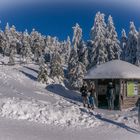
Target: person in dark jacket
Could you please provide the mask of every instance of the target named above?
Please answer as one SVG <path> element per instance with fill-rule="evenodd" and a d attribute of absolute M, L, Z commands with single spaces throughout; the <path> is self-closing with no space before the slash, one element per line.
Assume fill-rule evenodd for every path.
<path fill-rule="evenodd" d="M 96 85 L 92 84 L 88 92 L 89 92 L 89 98 L 88 96 L 89 105 L 89 109 L 90 107 L 93 111 L 94 110 L 96 97 L 95 86 Z"/>
<path fill-rule="evenodd" d="M 114 103 L 115 97 L 114 88 L 112 82 L 109 82 L 109 84 L 107 88 L 107 93 L 108 107 L 111 111 L 112 110 L 114 109 Z"/>
<path fill-rule="evenodd" d="M 86 108 L 86 103 L 88 107 L 88 102 L 87 91 L 88 93 L 87 89 L 87 85 L 84 83 L 80 90 L 82 98 L 84 108 L 85 106 Z"/>

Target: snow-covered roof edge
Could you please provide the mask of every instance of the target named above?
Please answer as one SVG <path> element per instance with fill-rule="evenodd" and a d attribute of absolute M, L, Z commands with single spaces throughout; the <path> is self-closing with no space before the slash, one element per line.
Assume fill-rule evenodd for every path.
<path fill-rule="evenodd" d="M 103 64 L 99 65 L 96 67 L 91 68 L 87 73 L 84 78 L 85 80 L 88 79 L 138 79 L 136 80 L 140 79 L 140 68 L 134 65 L 124 61 L 120 60 L 113 60 L 108 62 L 107 62 Z"/>

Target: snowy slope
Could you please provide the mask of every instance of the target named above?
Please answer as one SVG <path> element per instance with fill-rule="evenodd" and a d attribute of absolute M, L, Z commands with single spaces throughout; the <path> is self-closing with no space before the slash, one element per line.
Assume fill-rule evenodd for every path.
<path fill-rule="evenodd" d="M 67 139 L 72 140 L 74 139 L 79 140 L 88 138 L 89 140 L 94 138 L 97 140 L 105 139 L 112 140 L 115 136 L 115 140 L 128 140 L 133 138 L 136 140 L 140 139 L 137 116 L 137 109 L 126 110 L 122 112 L 118 111 L 110 111 L 98 109 L 95 109 L 95 111 L 90 111 L 82 107 L 81 98 L 79 92 L 69 90 L 65 87 L 59 84 L 45 85 L 37 82 L 36 79 L 38 70 L 38 66 L 33 64 L 23 65 L 18 65 L 18 64 L 14 66 L 0 65 L 0 129 L 0 139 L 11 139 L 15 140 L 19 138 L 21 134 L 22 139 L 32 139 L 36 140 L 38 139 L 45 140 L 48 136 L 48 140 L 61 139 L 65 139 L 68 135 Z M 9 129 L 13 127 L 13 130 Z M 25 137 L 23 131 L 25 131 Z M 30 129 L 33 128 L 33 130 Z"/>
<path fill-rule="evenodd" d="M 0 69 L 0 97 L 1 95 L 0 104 L 0 108 L 1 108 L 0 112 L 1 116 L 9 118 L 18 119 L 25 119 L 31 121 L 39 122 L 47 124 L 55 124 L 59 125 L 66 126 L 72 125 L 77 127 L 83 125 L 81 126 L 91 127 L 98 126 L 101 122 L 92 115 L 85 112 L 80 109 L 78 105 L 74 104 L 74 101 L 70 100 L 75 98 L 75 99 L 80 101 L 80 95 L 77 93 L 69 93 L 74 91 L 69 91 L 60 85 L 56 85 L 48 86 L 46 90 L 46 85 L 39 84 L 36 80 L 37 72 L 37 68 L 35 65 L 21 66 L 18 65 L 14 66 L 1 66 Z M 60 92 L 64 91 L 63 90 L 68 91 L 59 96 L 57 92 Z M 68 95 L 67 100 L 63 98 L 63 94 L 67 94 Z M 47 90 L 53 90 L 57 93 L 55 94 Z M 78 94 L 76 99 L 75 95 L 72 97 L 72 94 Z M 70 94 L 71 94 L 71 99 L 70 98 Z"/>

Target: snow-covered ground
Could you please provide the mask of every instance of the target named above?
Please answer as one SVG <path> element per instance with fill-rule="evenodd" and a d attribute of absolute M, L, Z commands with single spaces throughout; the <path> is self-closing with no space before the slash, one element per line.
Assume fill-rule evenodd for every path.
<path fill-rule="evenodd" d="M 98 109 L 94 111 L 89 110 L 82 107 L 81 98 L 79 93 L 75 91 L 71 91 L 62 85 L 56 84 L 49 85 L 47 86 L 36 81 L 37 74 L 38 70 L 38 66 L 33 64 L 23 65 L 18 65 L 18 64 L 14 66 L 0 65 L 0 139 L 5 140 L 17 140 L 21 139 L 26 140 L 45 140 L 66 139 L 70 140 L 93 139 L 99 140 L 103 139 L 112 140 L 129 140 L 133 139 L 136 140 L 140 139 L 140 130 L 138 126 L 137 115 L 137 109 L 133 109 L 122 111 L 110 111 Z"/>

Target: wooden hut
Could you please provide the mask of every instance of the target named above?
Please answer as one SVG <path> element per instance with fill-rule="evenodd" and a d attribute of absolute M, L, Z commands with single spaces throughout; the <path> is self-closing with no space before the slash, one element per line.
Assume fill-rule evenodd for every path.
<path fill-rule="evenodd" d="M 108 83 L 111 82 L 113 83 L 115 92 L 115 102 L 114 100 L 115 109 L 119 109 L 132 107 L 135 106 L 136 100 L 137 102 L 138 97 L 140 97 L 140 68 L 127 62 L 119 60 L 114 60 L 110 61 L 92 68 L 88 71 L 84 78 L 87 82 L 92 81 L 94 81 L 95 82 L 96 90 L 97 97 L 98 107 L 105 108 L 107 108 L 107 97 L 106 99 L 107 87 Z"/>

